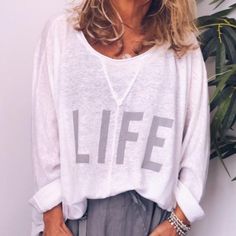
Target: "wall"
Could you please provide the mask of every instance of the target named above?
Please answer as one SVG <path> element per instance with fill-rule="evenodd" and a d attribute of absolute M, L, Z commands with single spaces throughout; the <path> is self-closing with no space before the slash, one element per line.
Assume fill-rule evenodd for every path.
<path fill-rule="evenodd" d="M 31 210 L 27 202 L 32 193 L 33 186 L 32 171 L 32 166 L 30 154 L 30 116 L 31 74 L 33 50 L 40 31 L 47 18 L 53 14 L 61 10 L 64 6 L 64 0 L 52 0 L 50 1 L 42 0 L 38 2 L 27 0 L 20 1 L 12 0 L 1 2 L 0 39 L 1 48 L 0 53 L 0 125 L 0 184 L 1 188 L 0 201 L 1 216 L 0 217 L 0 236 L 26 236 L 30 234 Z M 232 183 L 218 160 L 213 160 L 210 165 L 209 174 L 206 193 L 203 199 L 202 204 L 206 212 L 206 217 L 194 225 L 190 235 L 193 236 L 235 236 L 236 208 L 235 200 L 236 192 L 236 182 Z M 212 9 L 205 3 L 209 1 L 201 1 L 199 4 L 199 14 L 207 14 Z M 231 158 L 231 160 L 227 160 L 227 164 L 232 174 L 236 175 L 236 161 Z M 233 4 L 233 0 L 227 1 L 228 5 Z"/>
<path fill-rule="evenodd" d="M 0 236 L 26 236 L 30 235 L 31 210 L 27 202 L 28 198 L 32 193 L 33 185 L 31 168 L 32 169 L 30 153 L 30 116 L 31 74 L 33 50 L 40 31 L 46 19 L 52 14 L 58 12 L 64 5 L 64 0 L 43 0 L 39 1 L 25 0 L 20 1 L 14 0 L 9 1 L 1 1 L 0 13 L 0 111 L 0 184 L 1 188 L 0 193 L 0 207 L 1 211 L 0 218 Z"/>

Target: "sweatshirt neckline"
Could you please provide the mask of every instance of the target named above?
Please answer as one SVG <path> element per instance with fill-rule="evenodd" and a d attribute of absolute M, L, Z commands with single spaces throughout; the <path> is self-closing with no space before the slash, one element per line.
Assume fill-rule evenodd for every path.
<path fill-rule="evenodd" d="M 150 48 L 144 52 L 136 56 L 131 57 L 127 58 L 120 58 L 122 59 L 116 58 L 112 58 L 103 54 L 99 52 L 91 46 L 87 39 L 86 38 L 82 30 L 78 31 L 77 30 L 77 35 L 82 41 L 85 46 L 90 52 L 98 57 L 103 60 L 105 60 L 109 62 L 119 63 L 131 61 L 138 61 L 144 58 L 149 55 L 151 55 L 154 51 L 158 51 L 157 49 L 161 50 L 160 49 L 155 45 Z"/>

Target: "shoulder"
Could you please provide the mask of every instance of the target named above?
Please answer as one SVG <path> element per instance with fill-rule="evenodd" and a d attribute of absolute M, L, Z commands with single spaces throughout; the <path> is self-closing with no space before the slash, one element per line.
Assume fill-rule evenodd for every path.
<path fill-rule="evenodd" d="M 73 30 L 73 28 L 69 21 L 70 13 L 65 10 L 58 13 L 52 15 L 48 18 L 45 21 L 42 29 L 40 32 L 39 41 L 41 45 L 47 45 L 47 47 L 61 50 L 63 47 L 65 43 L 68 33 Z"/>
<path fill-rule="evenodd" d="M 188 51 L 186 55 L 192 60 L 196 59 L 197 60 L 202 59 L 202 53 L 199 40 L 198 39 L 196 34 L 192 32 L 190 33 L 189 34 L 187 38 L 187 42 L 191 44 L 192 44 L 192 48 Z"/>
<path fill-rule="evenodd" d="M 184 45 L 192 45 L 188 48 L 186 47 L 181 51 L 175 52 L 170 43 L 167 43 L 168 55 L 169 55 L 173 58 L 175 58 L 176 63 L 182 67 L 184 64 L 184 68 L 188 67 L 187 68 L 196 62 L 198 62 L 196 63 L 202 62 L 203 58 L 199 40 L 198 41 L 198 36 L 193 32 L 189 32 L 185 37 L 184 41 Z"/>
<path fill-rule="evenodd" d="M 48 18 L 46 20 L 43 26 L 43 28 L 41 32 L 41 37 L 49 38 L 50 39 L 54 38 L 63 40 L 63 39 L 68 32 L 68 31 L 72 29 L 72 26 L 69 21 L 70 14 L 66 9 L 58 13 L 52 15 Z"/>
<path fill-rule="evenodd" d="M 198 69 L 201 69 L 206 66 L 203 58 L 202 49 L 201 51 L 200 40 L 199 42 L 198 37 L 195 33 L 191 32 L 191 34 L 190 32 L 186 38 L 186 40 L 187 44 L 191 44 L 192 45 L 181 58 L 177 58 L 181 65 L 183 62 L 192 73 L 197 73 L 201 71 Z"/>
<path fill-rule="evenodd" d="M 195 49 L 191 49 L 186 56 L 187 56 L 187 66 L 189 74 L 189 78 L 193 87 L 196 88 L 203 85 L 205 83 L 206 87 L 207 85 L 208 80 L 207 75 L 207 70 L 206 66 L 200 45 L 200 41 L 197 39 L 196 35 L 192 33 L 191 37 L 190 38 L 191 42 L 195 45 Z"/>

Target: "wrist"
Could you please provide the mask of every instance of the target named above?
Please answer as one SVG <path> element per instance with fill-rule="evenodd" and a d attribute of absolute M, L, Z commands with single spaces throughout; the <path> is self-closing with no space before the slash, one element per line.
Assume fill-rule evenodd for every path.
<path fill-rule="evenodd" d="M 64 221 L 62 209 L 61 202 L 60 204 L 47 211 L 43 213 L 43 220 L 45 224 L 49 224 L 53 223 L 54 225 L 57 224 L 59 225 L 63 223 Z"/>
<path fill-rule="evenodd" d="M 187 225 L 191 225 L 191 223 L 186 217 L 182 211 L 179 207 L 177 207 L 174 209 L 173 210 L 176 215 L 183 223 Z"/>
<path fill-rule="evenodd" d="M 175 228 L 176 231 L 179 236 L 185 236 L 188 231 L 190 230 L 191 226 L 186 224 L 176 215 L 174 210 L 172 209 L 171 213 L 168 217 L 167 219 L 171 225 Z"/>

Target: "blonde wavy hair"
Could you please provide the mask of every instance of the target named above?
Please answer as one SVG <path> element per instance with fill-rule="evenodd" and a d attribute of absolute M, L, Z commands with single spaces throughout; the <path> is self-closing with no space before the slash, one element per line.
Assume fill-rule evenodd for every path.
<path fill-rule="evenodd" d="M 199 33 L 196 23 L 197 8 L 195 0 L 152 0 L 149 8 L 141 23 L 141 32 L 146 35 L 147 35 L 141 45 L 162 45 L 167 42 L 175 52 L 177 56 L 181 57 L 183 55 L 190 49 L 196 49 L 200 44 L 196 44 Z M 112 0 L 83 0 L 79 5 L 77 4 L 68 11 L 72 12 L 71 18 L 69 19 L 72 23 L 75 30 L 82 30 L 87 37 L 93 42 L 95 43 L 99 42 L 105 45 L 111 44 L 118 41 L 123 45 L 122 37 L 124 33 L 124 22 L 112 3 Z M 121 47 L 120 54 L 122 51 L 123 47 Z"/>

